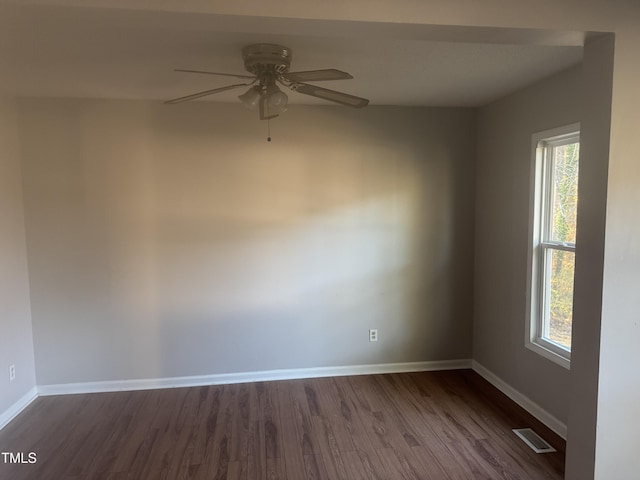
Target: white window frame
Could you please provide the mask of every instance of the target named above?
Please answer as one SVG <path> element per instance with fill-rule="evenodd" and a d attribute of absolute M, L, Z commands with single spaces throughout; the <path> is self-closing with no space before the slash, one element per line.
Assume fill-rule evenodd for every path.
<path fill-rule="evenodd" d="M 552 147 L 580 142 L 580 124 L 576 123 L 550 130 L 534 133 L 532 137 L 532 153 L 530 209 L 529 223 L 530 227 L 527 298 L 527 309 L 525 333 L 525 346 L 529 349 L 565 368 L 570 370 L 571 351 L 563 346 L 544 337 L 544 324 L 543 313 L 546 309 L 544 303 L 550 301 L 545 288 L 548 283 L 545 273 L 546 269 L 544 264 L 550 257 L 546 252 L 554 250 L 571 251 L 575 253 L 575 244 L 551 241 L 541 241 L 550 227 L 549 211 L 550 197 L 553 190 L 551 183 L 551 173 L 549 153 Z"/>

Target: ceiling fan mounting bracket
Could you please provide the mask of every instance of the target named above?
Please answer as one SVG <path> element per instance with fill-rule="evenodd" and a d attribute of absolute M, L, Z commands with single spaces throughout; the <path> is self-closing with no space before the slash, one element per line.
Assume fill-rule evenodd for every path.
<path fill-rule="evenodd" d="M 268 72 L 276 75 L 280 75 L 289 71 L 292 55 L 291 49 L 280 45 L 272 44 L 254 44 L 242 48 L 242 55 L 244 62 L 245 69 L 255 75 L 260 76 Z"/>

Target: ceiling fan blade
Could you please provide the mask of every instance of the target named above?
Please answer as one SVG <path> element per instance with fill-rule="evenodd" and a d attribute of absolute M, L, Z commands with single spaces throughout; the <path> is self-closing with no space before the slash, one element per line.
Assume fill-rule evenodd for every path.
<path fill-rule="evenodd" d="M 166 104 L 175 104 L 184 102 L 200 98 L 206 96 L 232 89 L 243 86 L 252 85 L 249 83 L 242 83 L 240 84 L 236 84 L 230 85 L 223 87 L 218 88 L 204 91 L 173 99 L 163 102 Z"/>
<path fill-rule="evenodd" d="M 368 99 L 363 98 L 332 90 L 303 83 L 295 83 L 290 86 L 296 92 L 331 101 L 355 108 L 360 108 L 364 107 L 370 103 Z"/>
<path fill-rule="evenodd" d="M 233 74 L 213 72 L 205 71 L 194 70 L 180 69 L 174 69 L 174 71 L 179 72 L 202 74 L 203 74 L 232 77 L 246 79 L 253 79 L 256 77 L 254 76 L 243 75 L 237 74 Z"/>
<path fill-rule="evenodd" d="M 335 69 L 325 69 L 323 70 L 317 70 L 285 73 L 281 76 L 292 82 L 325 81 L 330 80 L 353 79 L 353 76 L 345 72 Z"/>

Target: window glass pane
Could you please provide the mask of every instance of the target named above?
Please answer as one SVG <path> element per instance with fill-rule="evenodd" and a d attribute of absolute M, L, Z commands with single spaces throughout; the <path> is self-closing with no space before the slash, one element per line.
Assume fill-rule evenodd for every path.
<path fill-rule="evenodd" d="M 550 240 L 571 243 L 575 243 L 576 233 L 577 202 L 578 196 L 578 176 L 579 142 L 553 147 L 553 195 L 550 216 L 552 233 Z"/>
<path fill-rule="evenodd" d="M 548 307 L 546 318 L 546 324 L 543 329 L 543 334 L 546 338 L 567 348 L 571 349 L 571 336 L 573 301 L 574 274 L 575 252 L 549 249 L 547 253 L 549 261 L 546 267 L 550 269 L 547 276 L 549 280 L 548 287 Z"/>

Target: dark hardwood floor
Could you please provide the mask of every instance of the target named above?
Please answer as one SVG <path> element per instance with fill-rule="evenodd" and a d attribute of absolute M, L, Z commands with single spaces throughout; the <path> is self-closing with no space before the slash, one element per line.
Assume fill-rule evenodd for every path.
<path fill-rule="evenodd" d="M 563 479 L 564 442 L 470 370 L 456 371 L 343 377 L 113 393 L 40 397 L 0 432 L 0 452 L 24 452 L 36 452 L 36 464 L 5 464 L 0 456 L 0 480 L 73 480 L 90 479 L 121 480 L 158 479 L 279 479 L 376 480 Z M 532 427 L 560 451 L 556 453 L 537 455 L 512 433 L 511 428 Z"/>

